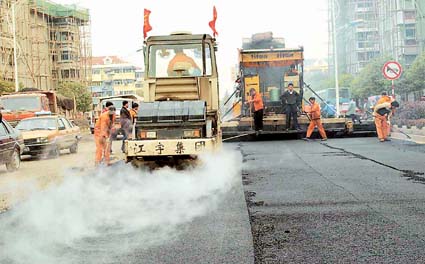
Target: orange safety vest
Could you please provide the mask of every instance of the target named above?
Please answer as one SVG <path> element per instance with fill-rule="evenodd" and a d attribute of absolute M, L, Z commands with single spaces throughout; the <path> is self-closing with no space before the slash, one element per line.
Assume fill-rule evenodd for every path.
<path fill-rule="evenodd" d="M 115 114 L 113 115 L 112 120 L 110 119 L 109 112 L 105 112 L 100 115 L 98 120 L 96 121 L 94 129 L 94 136 L 97 137 L 102 137 L 109 138 L 111 134 L 111 132 L 112 126 L 115 120 Z"/>

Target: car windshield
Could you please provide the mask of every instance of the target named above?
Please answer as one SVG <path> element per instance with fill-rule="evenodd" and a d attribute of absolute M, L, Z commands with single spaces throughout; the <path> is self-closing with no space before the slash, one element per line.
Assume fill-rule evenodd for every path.
<path fill-rule="evenodd" d="M 35 119 L 25 119 L 20 122 L 17 126 L 16 129 L 24 131 L 41 130 L 56 130 L 57 126 L 57 124 L 56 119 L 52 118 L 39 118 Z"/>
<path fill-rule="evenodd" d="M 202 76 L 203 59 L 202 52 L 202 44 L 186 44 L 174 45 L 168 44 L 170 45 L 151 45 L 149 49 L 149 77 L 164 77 L 187 76 Z M 211 49 L 209 48 L 209 44 L 205 44 L 206 75 L 211 75 L 212 73 Z"/>
<path fill-rule="evenodd" d="M 20 97 L 14 97 L 4 98 L 0 99 L 0 103 L 4 108 L 6 110 L 16 111 L 17 110 L 37 110 L 41 109 L 41 102 L 40 97 L 36 96 L 30 96 L 24 97 L 18 96 Z"/>

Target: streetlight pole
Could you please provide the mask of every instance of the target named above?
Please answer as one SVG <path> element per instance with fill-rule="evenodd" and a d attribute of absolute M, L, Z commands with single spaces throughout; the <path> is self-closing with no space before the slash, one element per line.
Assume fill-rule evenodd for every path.
<path fill-rule="evenodd" d="M 16 30 L 16 24 L 15 11 L 15 7 L 16 3 L 13 3 L 12 6 L 12 26 L 13 36 L 14 54 L 14 70 L 15 88 L 15 92 L 18 92 L 19 90 L 18 72 L 17 55 L 17 49 Z"/>
<path fill-rule="evenodd" d="M 340 114 L 339 93 L 339 86 L 338 67 L 338 62 L 336 34 L 336 26 L 335 5 L 335 1 L 337 0 L 331 0 L 332 5 L 332 19 L 333 37 L 334 57 L 334 62 L 335 78 L 335 82 L 336 110 L 336 114 L 338 118 Z"/>

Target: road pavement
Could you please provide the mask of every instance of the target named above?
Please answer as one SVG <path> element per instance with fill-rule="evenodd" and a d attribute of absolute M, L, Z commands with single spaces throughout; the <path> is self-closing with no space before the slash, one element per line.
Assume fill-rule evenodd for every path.
<path fill-rule="evenodd" d="M 90 135 L 86 135 L 81 142 L 78 154 L 73 154 L 63 151 L 58 159 L 35 160 L 31 159 L 23 159 L 21 170 L 8 174 L 4 168 L 0 168 L 0 194 L 9 209 L 0 214 L 0 263 L 74 263 L 254 263 L 253 246 L 250 224 L 241 181 L 241 154 L 231 146 L 226 146 L 227 152 L 209 158 L 200 167 L 186 171 L 177 171 L 167 168 L 152 172 L 134 169 L 119 159 L 123 156 L 119 153 L 121 142 L 113 141 L 115 163 L 112 167 L 94 169 L 94 145 Z"/>
<path fill-rule="evenodd" d="M 244 156 L 243 180 L 250 213 L 254 240 L 256 263 L 424 263 L 425 229 L 423 222 L 425 211 L 425 187 L 424 182 L 425 162 L 425 146 L 402 141 L 380 143 L 374 138 L 352 138 L 350 139 L 332 139 L 325 142 L 284 141 L 239 143 Z"/>

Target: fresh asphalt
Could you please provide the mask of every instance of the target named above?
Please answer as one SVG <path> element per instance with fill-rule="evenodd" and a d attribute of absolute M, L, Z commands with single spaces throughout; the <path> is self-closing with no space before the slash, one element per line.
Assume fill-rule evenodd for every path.
<path fill-rule="evenodd" d="M 278 141 L 239 143 L 245 162 L 243 173 L 245 190 L 247 195 L 252 224 L 256 258 L 256 263 L 424 263 L 425 229 L 423 222 L 425 214 L 425 146 L 398 141 L 379 143 L 376 138 L 351 138 L 347 139 L 331 139 L 326 142 Z"/>

